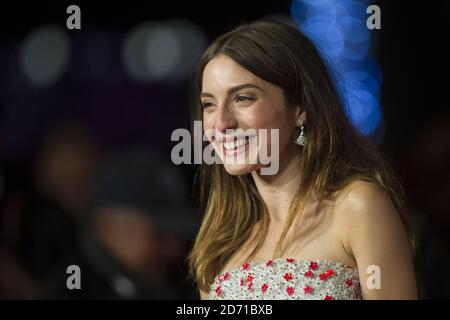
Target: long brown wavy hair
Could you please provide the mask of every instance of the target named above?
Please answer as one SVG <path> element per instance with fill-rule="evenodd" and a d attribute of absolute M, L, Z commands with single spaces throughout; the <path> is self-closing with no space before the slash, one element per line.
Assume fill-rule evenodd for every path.
<path fill-rule="evenodd" d="M 306 111 L 307 117 L 305 132 L 307 139 L 306 146 L 298 149 L 301 154 L 299 165 L 301 173 L 301 180 L 290 207 L 282 233 L 276 245 L 273 258 L 281 257 L 289 229 L 298 222 L 303 208 L 310 194 L 314 194 L 319 201 L 330 197 L 353 181 L 360 180 L 374 183 L 382 187 L 389 194 L 401 217 L 409 234 L 406 221 L 407 199 L 401 185 L 395 177 L 391 164 L 383 157 L 373 142 L 359 133 L 348 120 L 328 66 L 323 60 L 313 44 L 294 26 L 277 22 L 258 21 L 248 24 L 243 24 L 216 39 L 206 50 L 200 60 L 193 79 L 193 97 L 192 120 L 202 120 L 202 113 L 200 99 L 203 71 L 207 63 L 215 57 L 222 54 L 227 56 L 256 76 L 279 87 L 283 90 L 287 107 L 299 105 Z M 269 222 L 268 211 L 255 186 L 251 174 L 233 176 L 227 173 L 221 164 L 206 165 L 202 164 L 197 173 L 195 181 L 204 213 L 203 221 L 188 259 L 191 275 L 201 290 L 206 292 L 228 260 L 250 237 L 255 226 L 257 230 L 251 240 L 253 248 L 247 258 L 249 262 L 261 246 L 268 230 Z"/>

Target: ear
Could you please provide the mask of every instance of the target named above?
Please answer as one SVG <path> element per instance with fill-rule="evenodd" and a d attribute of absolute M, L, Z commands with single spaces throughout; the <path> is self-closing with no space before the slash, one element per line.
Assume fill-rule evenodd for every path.
<path fill-rule="evenodd" d="M 306 120 L 306 111 L 305 109 L 300 107 L 301 106 L 296 106 L 295 109 L 295 116 L 296 124 L 300 123 L 301 122 L 305 122 Z"/>

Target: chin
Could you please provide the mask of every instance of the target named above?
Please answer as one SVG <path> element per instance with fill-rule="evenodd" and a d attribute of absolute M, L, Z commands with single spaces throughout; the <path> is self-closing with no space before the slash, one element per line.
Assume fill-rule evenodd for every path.
<path fill-rule="evenodd" d="M 236 176 L 248 174 L 249 173 L 259 169 L 262 166 L 254 164 L 250 165 L 248 164 L 236 165 L 228 164 L 224 164 L 224 169 L 226 170 L 228 174 Z"/>

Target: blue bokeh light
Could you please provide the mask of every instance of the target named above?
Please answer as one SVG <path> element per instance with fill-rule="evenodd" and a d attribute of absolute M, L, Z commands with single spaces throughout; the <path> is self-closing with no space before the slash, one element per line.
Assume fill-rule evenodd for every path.
<path fill-rule="evenodd" d="M 366 25 L 368 0 L 294 0 L 291 5 L 291 15 L 298 28 L 314 43 L 322 56 L 333 69 L 337 86 L 348 117 L 356 128 L 364 135 L 384 134 L 382 130 L 376 130 L 383 122 L 379 101 L 380 87 L 382 79 L 381 69 L 372 55 L 373 51 L 371 38 L 372 34 Z M 377 135 L 374 140 L 379 143 L 383 138 Z"/>

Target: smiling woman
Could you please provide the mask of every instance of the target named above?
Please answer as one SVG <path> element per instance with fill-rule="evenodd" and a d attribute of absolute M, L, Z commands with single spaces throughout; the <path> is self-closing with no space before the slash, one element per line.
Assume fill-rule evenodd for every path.
<path fill-rule="evenodd" d="M 224 164 L 227 172 L 236 175 L 249 172 L 261 167 L 261 162 L 249 161 L 258 157 L 261 152 L 260 148 L 267 148 L 269 153 L 273 153 L 272 147 L 279 148 L 288 144 L 288 140 L 295 126 L 295 108 L 285 108 L 283 93 L 281 89 L 253 75 L 223 53 L 206 65 L 203 78 L 203 90 L 200 96 L 203 109 L 203 122 L 205 131 L 213 130 L 216 134 L 208 137 L 214 148 L 224 160 Z M 261 133 L 260 129 L 269 130 L 276 130 L 283 135 L 274 141 L 266 135 L 259 134 L 255 137 L 245 137 L 236 134 L 237 129 L 245 130 L 254 129 Z M 239 162 L 226 160 L 230 157 L 244 152 L 246 153 L 246 161 Z M 256 148 L 249 148 L 251 138 L 256 138 Z M 289 124 L 290 130 L 279 130 Z"/>
<path fill-rule="evenodd" d="M 416 299 L 416 286 L 406 222 L 407 200 L 390 167 L 373 143 L 358 133 L 345 116 L 344 109 L 327 68 L 313 44 L 295 27 L 279 23 L 260 21 L 242 25 L 215 40 L 206 50 L 201 59 L 194 80 L 193 120 L 203 120 L 203 130 L 216 132 L 206 140 L 221 158 L 240 152 L 246 153 L 245 163 L 202 164 L 198 173 L 199 193 L 204 202 L 204 219 L 189 258 L 192 276 L 198 284 L 202 298 L 227 299 Z M 260 174 L 267 164 L 258 161 L 251 163 L 252 151 L 247 149 L 248 139 L 234 132 L 256 129 L 256 150 L 266 147 L 279 158 L 279 170 L 271 175 Z M 262 137 L 261 129 L 279 131 L 279 138 Z"/>

